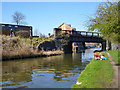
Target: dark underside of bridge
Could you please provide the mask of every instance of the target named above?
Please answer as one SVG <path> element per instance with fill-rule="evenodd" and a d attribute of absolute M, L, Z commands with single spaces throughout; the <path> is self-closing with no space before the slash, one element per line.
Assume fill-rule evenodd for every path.
<path fill-rule="evenodd" d="M 101 43 L 102 45 L 102 51 L 105 51 L 106 49 L 106 39 L 105 41 L 102 37 L 94 36 L 85 36 L 77 35 L 79 36 L 75 35 L 71 35 L 68 40 L 69 40 L 68 45 L 65 45 L 64 48 L 63 48 L 65 53 L 72 53 L 72 43 L 75 42 L 82 42 L 82 44 L 85 50 L 85 42 L 90 42 L 97 43 Z"/>

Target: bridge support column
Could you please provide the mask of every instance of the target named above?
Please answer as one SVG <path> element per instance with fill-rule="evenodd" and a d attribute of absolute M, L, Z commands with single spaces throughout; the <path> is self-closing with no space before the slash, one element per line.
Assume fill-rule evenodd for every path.
<path fill-rule="evenodd" d="M 72 42 L 68 42 L 68 44 L 63 47 L 64 53 L 72 53 Z"/>
<path fill-rule="evenodd" d="M 108 39 L 107 42 L 107 50 L 111 50 L 111 43 Z"/>
<path fill-rule="evenodd" d="M 85 42 L 82 42 L 83 48 L 84 50 L 85 48 Z"/>
<path fill-rule="evenodd" d="M 102 51 L 106 51 L 106 41 L 105 41 L 101 43 L 102 45 Z"/>

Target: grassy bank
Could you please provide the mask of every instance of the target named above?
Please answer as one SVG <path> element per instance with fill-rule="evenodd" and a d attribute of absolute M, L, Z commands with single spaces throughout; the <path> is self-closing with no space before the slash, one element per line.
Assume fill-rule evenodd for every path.
<path fill-rule="evenodd" d="M 45 51 L 37 52 L 36 48 L 35 50 L 32 50 L 29 48 L 34 46 L 35 47 L 40 43 L 41 43 L 45 41 L 50 41 L 54 39 L 52 38 L 44 37 L 36 38 L 32 38 L 32 45 L 31 43 L 31 39 L 29 38 L 13 37 L 3 35 L 1 36 L 2 38 L 2 60 L 15 59 L 27 58 L 31 57 L 30 58 L 45 56 L 58 55 L 63 53 L 63 52 L 58 50 L 56 51 Z"/>
<path fill-rule="evenodd" d="M 2 59 L 3 61 L 7 60 L 11 60 L 22 59 L 31 58 L 44 57 L 52 56 L 59 55 L 63 54 L 63 51 L 55 50 L 57 51 L 45 51 L 37 53 L 28 54 L 24 55 L 14 55 L 7 57 L 3 57 Z"/>
<path fill-rule="evenodd" d="M 109 87 L 109 86 L 112 82 L 113 72 L 112 65 L 111 65 L 109 60 L 108 59 L 109 59 L 106 53 L 104 52 L 101 53 L 105 55 L 105 57 L 107 57 L 107 60 L 93 60 L 89 63 L 91 64 L 88 64 L 84 71 L 82 71 L 82 72 L 78 78 L 78 81 L 81 82 L 83 83 L 80 85 L 74 84 L 72 88 L 105 88 Z"/>
<path fill-rule="evenodd" d="M 42 37 L 36 38 L 38 37 L 30 38 L 24 38 L 20 37 L 19 39 L 24 42 L 30 43 L 30 45 L 32 40 L 32 44 L 35 48 L 39 43 L 43 43 L 45 41 L 50 41 L 55 39 L 51 37 L 52 38 L 46 37 Z"/>
<path fill-rule="evenodd" d="M 113 51 L 112 49 L 111 51 L 107 51 L 112 57 L 116 62 L 118 64 L 120 64 L 120 51 L 115 50 Z"/>
<path fill-rule="evenodd" d="M 20 56 L 31 55 L 32 53 L 29 48 L 30 47 L 30 43 L 28 42 L 23 41 L 18 37 L 12 37 L 3 35 L 1 36 L 2 38 L 2 57 L 5 58 L 3 57 L 11 58 L 13 56 Z"/>

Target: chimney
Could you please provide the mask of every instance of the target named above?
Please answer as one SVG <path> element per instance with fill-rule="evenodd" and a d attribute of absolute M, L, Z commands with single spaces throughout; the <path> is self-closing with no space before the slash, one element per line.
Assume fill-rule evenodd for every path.
<path fill-rule="evenodd" d="M 71 27 L 71 24 L 69 24 L 67 25 Z"/>

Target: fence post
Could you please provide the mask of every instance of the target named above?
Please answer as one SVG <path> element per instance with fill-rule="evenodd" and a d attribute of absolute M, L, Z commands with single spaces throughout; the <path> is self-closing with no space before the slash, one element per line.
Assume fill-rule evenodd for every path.
<path fill-rule="evenodd" d="M 86 37 L 88 34 L 88 32 L 86 32 Z"/>
<path fill-rule="evenodd" d="M 99 38 L 99 34 L 98 32 L 98 36 Z"/>
<path fill-rule="evenodd" d="M 92 31 L 92 38 L 94 34 Z"/>

